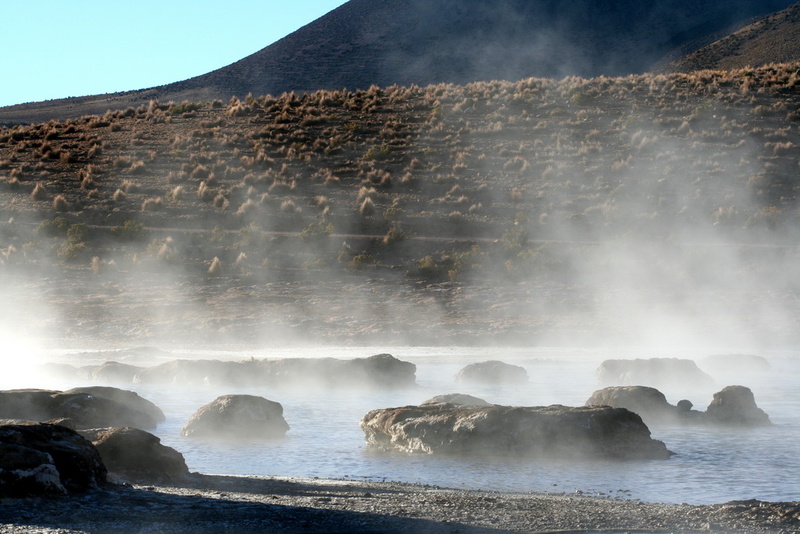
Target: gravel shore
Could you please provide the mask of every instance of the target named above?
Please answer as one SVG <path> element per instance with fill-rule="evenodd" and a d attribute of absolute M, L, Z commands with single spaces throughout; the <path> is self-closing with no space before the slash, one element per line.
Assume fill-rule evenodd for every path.
<path fill-rule="evenodd" d="M 571 495 L 502 493 L 455 490 L 401 483 L 339 480 L 249 477 L 194 474 L 182 484 L 171 486 L 144 486 L 114 485 L 78 496 L 49 499 L 7 499 L 0 501 L 0 533 L 143 532 L 190 533 L 249 532 L 290 532 L 455 533 L 465 534 L 517 532 L 539 533 L 570 532 L 655 532 L 800 533 L 800 502 L 778 503 L 743 501 L 703 506 L 659 504 Z"/>

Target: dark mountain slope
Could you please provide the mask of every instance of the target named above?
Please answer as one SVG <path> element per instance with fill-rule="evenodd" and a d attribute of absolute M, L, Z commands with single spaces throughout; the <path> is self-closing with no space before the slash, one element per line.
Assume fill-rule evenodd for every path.
<path fill-rule="evenodd" d="M 258 52 L 224 68 L 188 80 L 144 91 L 81 100 L 71 99 L 4 109 L 0 114 L 0 122 L 55 118 L 122 107 L 155 98 L 162 100 L 202 100 L 293 91 L 418 84 L 541 77 L 617 75 L 647 71 L 669 51 L 752 16 L 769 13 L 790 5 L 788 0 L 657 0 L 649 3 L 630 0 L 577 0 L 570 2 L 550 0 L 352 0 L 332 12 Z"/>
<path fill-rule="evenodd" d="M 763 18 L 711 44 L 684 56 L 667 66 L 666 70 L 682 72 L 704 69 L 731 69 L 755 66 L 776 62 L 789 62 L 800 59 L 800 2 L 786 9 Z"/>

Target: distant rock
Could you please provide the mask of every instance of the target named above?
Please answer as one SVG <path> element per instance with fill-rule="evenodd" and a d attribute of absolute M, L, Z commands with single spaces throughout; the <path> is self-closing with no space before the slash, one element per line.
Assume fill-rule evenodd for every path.
<path fill-rule="evenodd" d="M 237 362 L 212 360 L 176 360 L 139 371 L 134 378 L 135 382 L 151 384 L 242 386 L 247 385 L 267 385 L 277 387 L 365 388 L 394 389 L 416 386 L 416 365 L 402 361 L 389 354 L 380 354 L 369 357 L 346 360 L 331 358 L 292 358 L 272 360 L 267 359 L 261 360 L 251 359 Z"/>
<path fill-rule="evenodd" d="M 106 482 L 107 471 L 98 452 L 91 443 L 72 430 L 62 426 L 37 423 L 0 426 L 0 497 L 19 497 L 42 496 L 83 491 L 99 487 Z"/>
<path fill-rule="evenodd" d="M 650 431 L 639 416 L 629 410 L 604 406 L 580 407 L 568 407 L 557 405 L 545 407 L 474 406 L 456 406 L 449 404 L 434 404 L 423 406 L 411 406 L 373 410 L 364 416 L 360 423 L 369 446 L 380 449 L 407 452 L 466 455 L 473 454 L 518 457 L 533 457 L 636 459 L 667 459 L 671 454 L 663 443 L 650 437 Z"/>
<path fill-rule="evenodd" d="M 458 372 L 455 378 L 456 382 L 461 383 L 506 384 L 520 384 L 528 382 L 528 375 L 526 371 L 523 367 L 510 364 L 495 360 L 491 360 L 467 365 Z"/>
<path fill-rule="evenodd" d="M 88 371 L 88 378 L 94 382 L 107 383 L 131 383 L 138 372 L 145 368 L 144 367 L 121 363 L 113 361 L 107 361 L 100 365 L 92 368 Z"/>
<path fill-rule="evenodd" d="M 236 362 L 200 359 L 195 360 L 185 359 L 180 359 L 167 362 L 140 370 L 134 377 L 134 382 L 146 384 L 183 385 L 189 386 L 206 385 L 250 384 L 258 382 L 258 377 L 248 373 L 245 369 Z"/>
<path fill-rule="evenodd" d="M 156 427 L 158 422 L 163 420 L 163 414 L 153 405 L 132 392 L 127 392 L 113 388 L 101 388 L 102 394 L 85 392 L 78 389 L 66 392 L 33 389 L 0 391 L 0 419 L 16 419 L 32 421 L 69 420 L 68 426 L 76 428 L 85 428 L 119 426 L 131 426 L 147 429 Z M 112 400 L 114 396 L 122 401 Z"/>
<path fill-rule="evenodd" d="M 189 471 L 182 454 L 170 447 L 163 445 L 158 437 L 145 431 L 130 427 L 107 428 L 83 430 L 79 433 L 90 441 L 98 451 L 107 470 L 121 480 L 136 483 L 167 483 L 179 481 L 188 476 Z"/>
<path fill-rule="evenodd" d="M 764 372 L 771 370 L 771 365 L 767 359 L 761 356 L 749 354 L 719 354 L 706 357 L 701 361 L 700 365 L 706 370 L 722 374 Z"/>
<path fill-rule="evenodd" d="M 283 417 L 283 408 L 281 404 L 258 396 L 248 395 L 224 395 L 202 407 L 190 417 L 181 431 L 184 436 L 195 437 L 225 439 L 232 439 L 275 438 L 284 436 L 290 427 Z"/>
<path fill-rule="evenodd" d="M 764 411 L 757 407 L 752 391 L 747 387 L 735 385 L 726 387 L 714 394 L 713 399 L 706 411 L 707 416 L 710 421 L 717 424 L 729 426 L 755 427 L 772 425 L 769 417 Z"/>
<path fill-rule="evenodd" d="M 460 406 L 485 406 L 491 404 L 480 398 L 469 395 L 457 393 L 453 393 L 451 394 L 438 395 L 421 403 L 421 406 L 425 406 L 433 404 L 450 404 Z"/>
<path fill-rule="evenodd" d="M 656 425 L 695 422 L 700 420 L 705 415 L 701 412 L 691 410 L 692 404 L 689 400 L 681 400 L 677 406 L 670 404 L 663 393 L 654 388 L 645 386 L 611 386 L 594 392 L 586 402 L 586 406 L 608 406 L 627 409 L 640 415 L 647 425 Z"/>
<path fill-rule="evenodd" d="M 674 358 L 653 358 L 649 359 L 634 359 L 630 360 L 614 359 L 603 361 L 596 371 L 597 380 L 599 384 L 612 386 L 619 385 L 640 385 L 661 388 L 675 386 L 698 389 L 713 387 L 714 381 L 710 376 L 702 371 L 693 360 Z"/>

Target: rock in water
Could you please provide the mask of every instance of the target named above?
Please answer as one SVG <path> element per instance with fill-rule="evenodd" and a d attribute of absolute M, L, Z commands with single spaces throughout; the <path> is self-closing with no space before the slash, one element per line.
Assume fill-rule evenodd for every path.
<path fill-rule="evenodd" d="M 712 387 L 714 383 L 713 379 L 699 368 L 693 360 L 674 358 L 653 358 L 649 359 L 618 360 L 614 359 L 603 361 L 595 373 L 599 384 L 612 386 L 627 385 L 641 385 L 659 388 L 664 387 L 679 386 L 683 388 L 703 388 Z"/>
<path fill-rule="evenodd" d="M 452 393 L 450 394 L 439 395 L 425 401 L 420 405 L 423 406 L 434 404 L 449 404 L 463 406 L 485 406 L 491 404 L 484 400 L 467 394 Z"/>
<path fill-rule="evenodd" d="M 163 414 L 151 403 L 139 397 L 133 392 L 111 388 L 79 388 L 66 392 L 33 389 L 0 391 L 0 419 L 17 419 L 33 421 L 46 421 L 58 419 L 69 420 L 71 425 L 77 428 L 89 428 L 119 426 L 132 426 L 140 428 L 155 428 L 158 422 L 163 419 Z"/>
<path fill-rule="evenodd" d="M 158 437 L 142 430 L 129 427 L 119 427 L 86 430 L 79 433 L 90 440 L 98 451 L 108 471 L 128 481 L 136 483 L 167 483 L 181 480 L 188 475 L 189 471 L 182 454 L 170 447 L 163 445 Z"/>
<path fill-rule="evenodd" d="M 152 418 L 152 423 L 148 421 L 147 425 L 142 428 L 155 428 L 155 423 L 165 422 L 166 418 L 162 410 L 152 402 L 139 396 L 136 392 L 113 387 L 99 386 L 88 386 L 75 388 L 63 392 L 69 394 L 73 393 L 80 394 L 87 394 L 114 401 L 136 411 L 143 413 L 147 417 Z"/>
<path fill-rule="evenodd" d="M 608 406 L 627 409 L 636 413 L 649 425 L 670 424 L 682 422 L 699 421 L 704 415 L 700 412 L 691 410 L 691 403 L 687 401 L 681 401 L 680 408 L 667 402 L 665 395 L 655 388 L 644 386 L 610 386 L 594 392 L 586 402 L 586 406 Z"/>
<path fill-rule="evenodd" d="M 290 427 L 283 417 L 283 409 L 281 404 L 258 396 L 246 395 L 225 395 L 218 398 L 201 408 L 193 414 L 183 427 L 182 432 L 183 436 L 228 439 L 276 438 L 284 436 Z"/>
<path fill-rule="evenodd" d="M 38 423 L 30 424 L 8 425 L 0 426 L 0 496 L 13 497 L 23 497 L 78 492 L 96 488 L 105 483 L 107 472 L 98 452 L 91 443 L 74 431 L 62 426 Z"/>
<path fill-rule="evenodd" d="M 714 394 L 713 399 L 706 411 L 707 416 L 710 421 L 721 425 L 750 427 L 759 426 L 770 426 L 771 422 L 768 415 L 756 405 L 752 391 L 747 387 L 735 385 L 726 387 Z"/>
<path fill-rule="evenodd" d="M 467 365 L 458 372 L 455 378 L 456 382 L 461 383 L 506 384 L 520 384 L 528 382 L 528 375 L 526 371 L 523 367 L 505 363 L 501 361 L 492 360 L 490 361 L 480 362 Z"/>
<path fill-rule="evenodd" d="M 638 415 L 625 409 L 605 406 L 571 407 L 556 405 L 546 407 L 472 406 L 457 406 L 449 404 L 424 405 L 374 410 L 365 415 L 360 423 L 369 445 L 380 449 L 409 452 L 494 455 L 518 457 L 601 458 L 624 459 L 667 459 L 672 454 L 662 442 L 651 439 L 649 430 Z"/>

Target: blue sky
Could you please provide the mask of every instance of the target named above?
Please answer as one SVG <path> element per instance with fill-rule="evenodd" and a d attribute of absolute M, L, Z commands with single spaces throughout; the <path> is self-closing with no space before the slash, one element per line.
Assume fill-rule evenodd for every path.
<path fill-rule="evenodd" d="M 0 0 L 0 106 L 74 96 L 80 96 L 138 89 L 179 81 L 223 67 L 263 48 L 343 4 L 346 0 L 229 0 L 221 1 L 199 0 L 191 2 L 140 0 Z"/>

